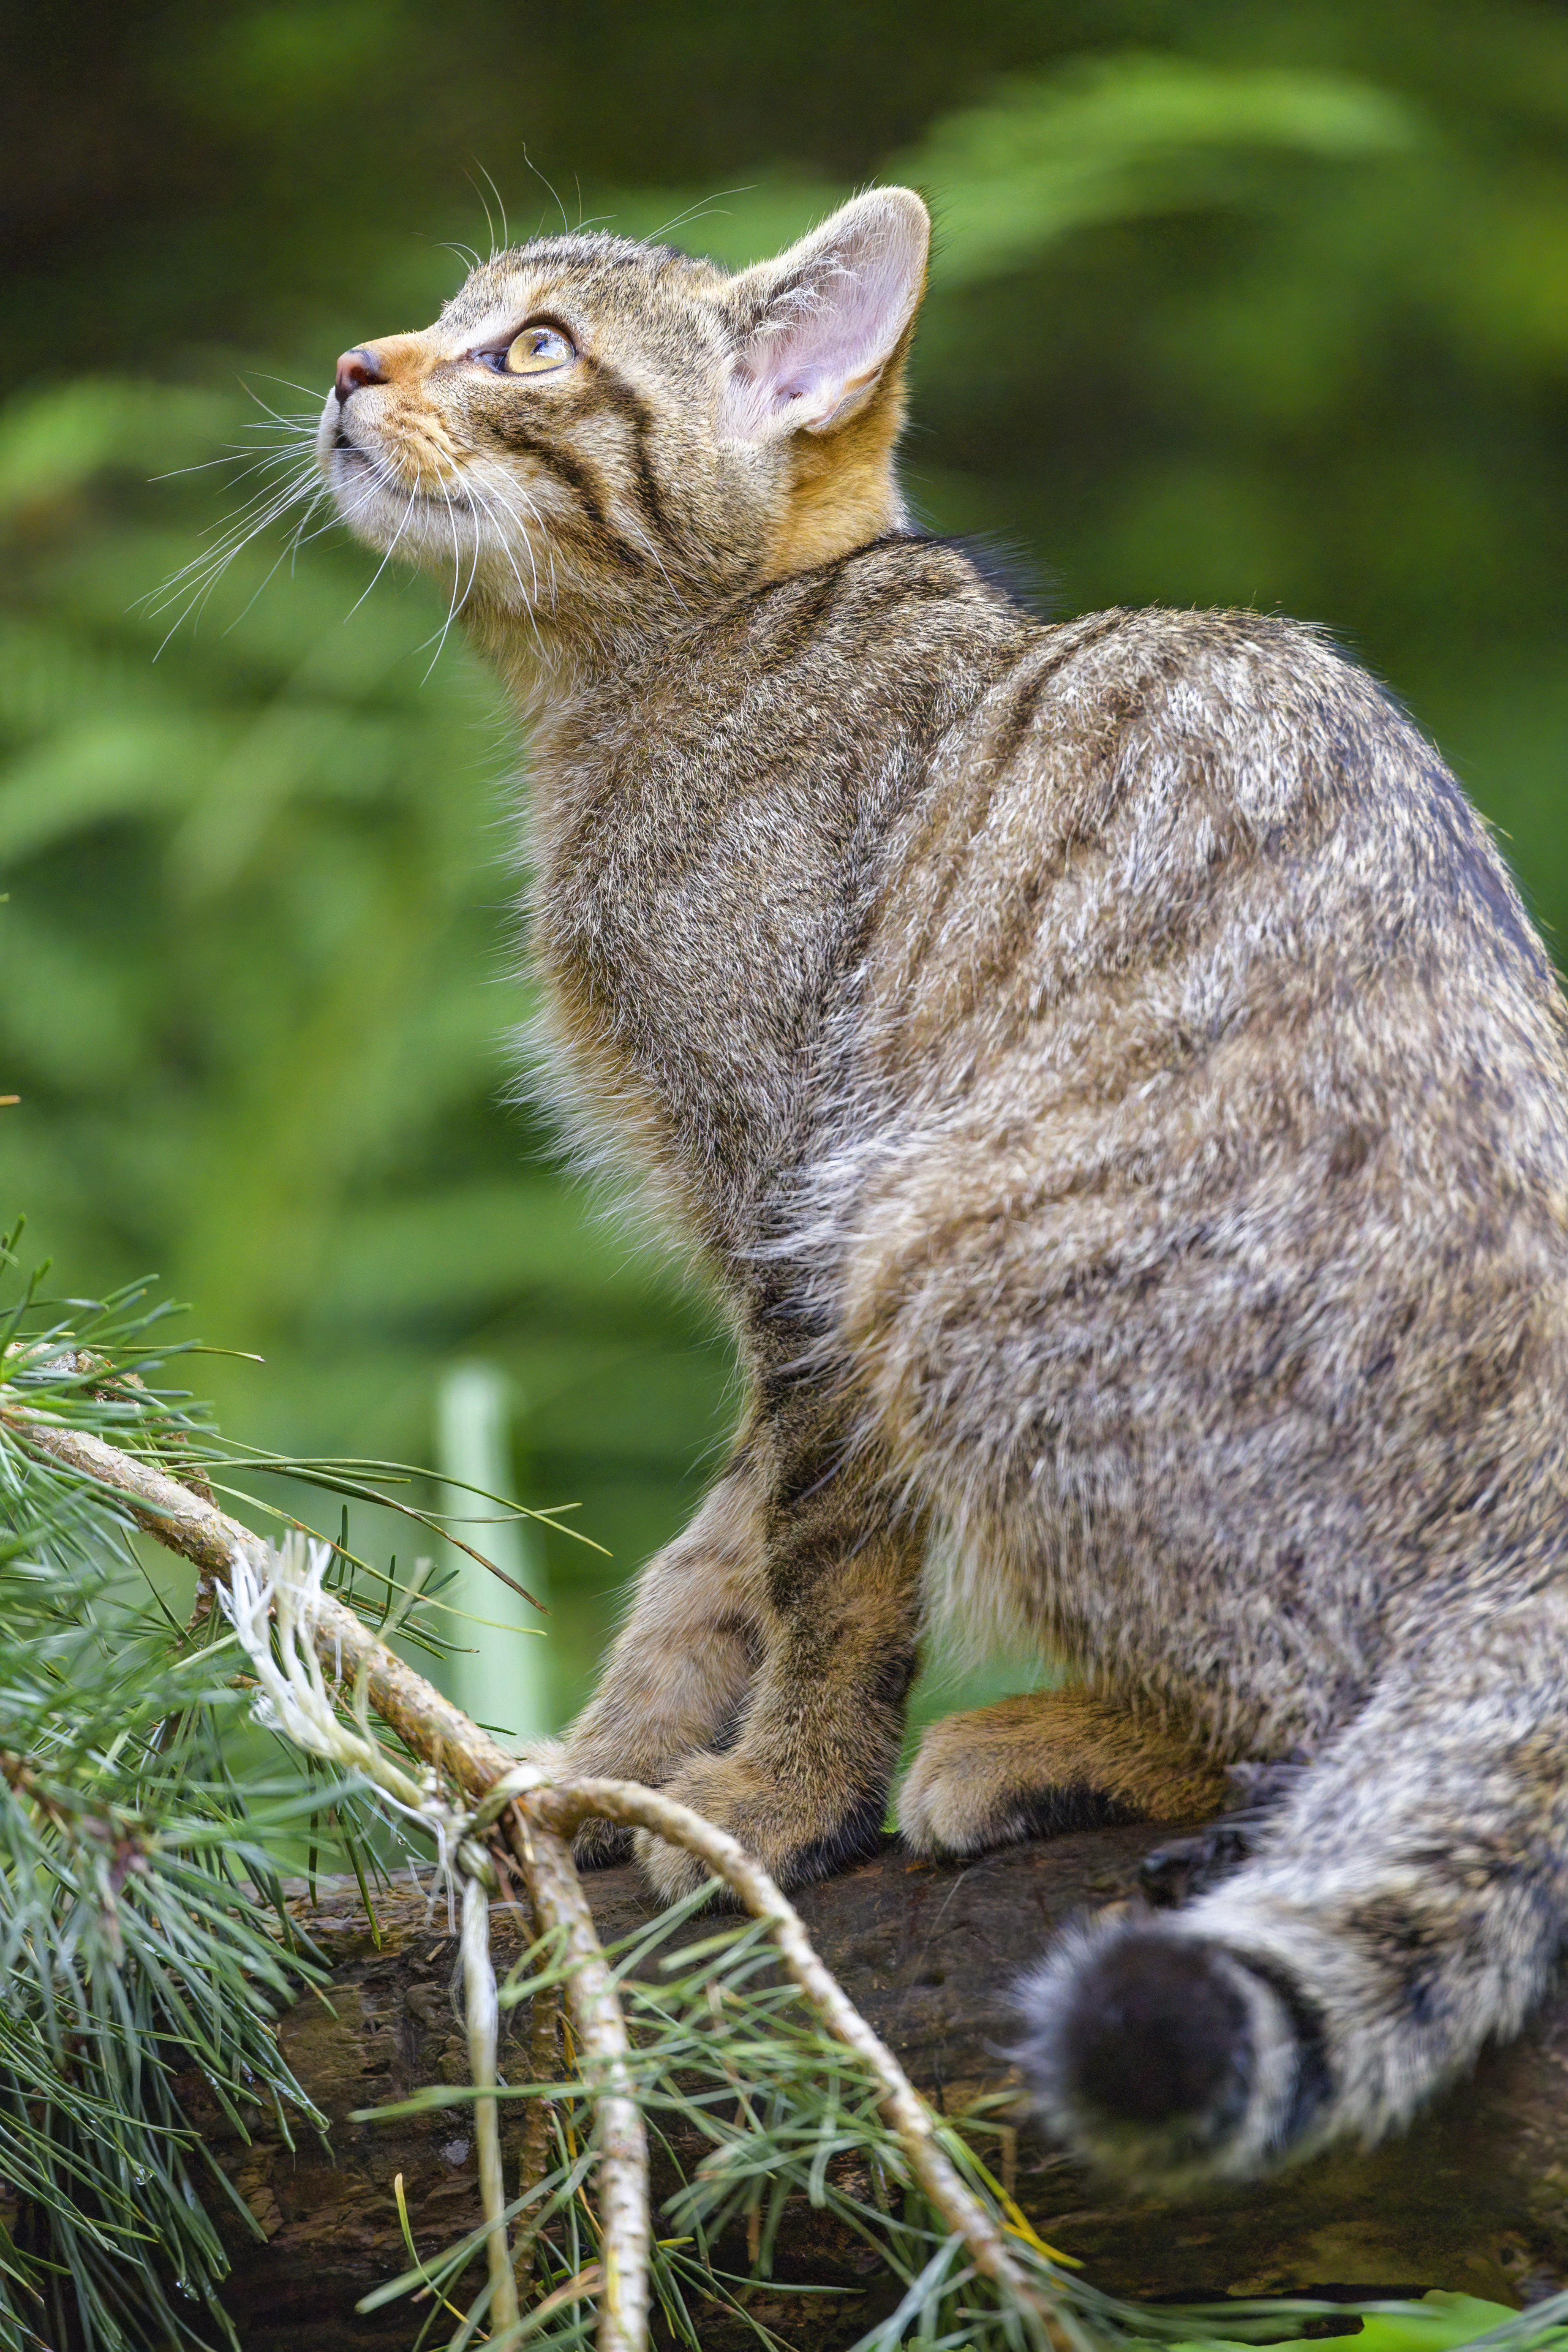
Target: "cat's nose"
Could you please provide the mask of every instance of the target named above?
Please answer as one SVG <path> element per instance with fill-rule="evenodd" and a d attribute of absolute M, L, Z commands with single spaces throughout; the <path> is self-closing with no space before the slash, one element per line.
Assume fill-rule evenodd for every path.
<path fill-rule="evenodd" d="M 374 347 L 361 346 L 344 352 L 338 360 L 336 373 L 336 394 L 340 406 L 345 404 L 354 391 L 366 386 L 385 383 L 389 379 Z"/>

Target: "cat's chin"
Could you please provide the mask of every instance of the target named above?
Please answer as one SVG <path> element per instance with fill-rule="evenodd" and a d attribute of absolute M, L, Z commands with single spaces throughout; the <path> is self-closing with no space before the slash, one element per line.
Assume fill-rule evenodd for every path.
<path fill-rule="evenodd" d="M 384 479 L 371 455 L 349 444 L 331 447 L 323 453 L 322 472 L 342 521 L 357 540 L 378 553 L 393 553 L 416 568 L 451 568 L 457 530 L 461 561 L 470 566 L 475 555 L 474 538 L 480 526 L 470 499 L 457 487 L 434 494 L 412 485 Z"/>

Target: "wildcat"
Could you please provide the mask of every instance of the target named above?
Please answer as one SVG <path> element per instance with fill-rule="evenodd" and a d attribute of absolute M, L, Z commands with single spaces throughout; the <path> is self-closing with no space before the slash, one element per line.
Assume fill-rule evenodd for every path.
<path fill-rule="evenodd" d="M 1212 1811 L 1228 1765 L 1261 1769 L 1276 1800 L 1232 1873 L 1173 1910 L 1129 1913 L 1068 1937 L 1026 1987 L 1026 2069 L 1047 2119 L 1089 2158 L 1165 2190 L 1247 2176 L 1348 2132 L 1373 2139 L 1527 2012 L 1555 1964 L 1568 1867 L 1568 1050 L 1555 976 L 1484 827 L 1436 754 L 1373 683 L 1311 629 L 1252 614 L 1113 611 L 1047 626 L 907 520 L 892 462 L 929 235 L 920 199 L 893 188 L 860 196 L 779 259 L 739 272 L 605 234 L 540 238 L 479 266 L 433 326 L 346 352 L 320 427 L 320 466 L 354 533 L 438 574 L 531 724 L 532 938 L 556 1097 L 580 1131 L 638 1173 L 704 1255 L 732 1316 L 749 1396 L 734 1452 L 689 1528 L 647 1567 L 563 1767 L 658 1783 L 736 1832 L 786 1885 L 834 1870 L 876 1843 L 928 1608 L 1020 1633 L 1079 1679 L 936 1725 L 902 1787 L 899 1821 L 917 1853 L 946 1856 L 1101 1821 Z M 700 1877 L 690 1859 L 645 1840 L 643 1865 L 671 1899 Z"/>

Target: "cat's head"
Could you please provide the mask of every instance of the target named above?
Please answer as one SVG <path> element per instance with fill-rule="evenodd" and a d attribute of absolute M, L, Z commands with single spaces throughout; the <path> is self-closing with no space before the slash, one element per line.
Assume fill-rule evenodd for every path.
<path fill-rule="evenodd" d="M 859 196 L 777 259 L 732 274 L 665 247 L 583 233 L 541 239 L 503 252 L 476 269 L 430 329 L 374 340 L 343 355 L 319 430 L 319 460 L 345 522 L 363 541 L 441 575 L 483 626 L 605 640 L 625 627 L 659 626 L 749 585 L 827 560 L 903 521 L 891 458 L 902 415 L 901 364 L 925 278 L 930 226 L 925 206 L 910 191 L 888 188 Z"/>

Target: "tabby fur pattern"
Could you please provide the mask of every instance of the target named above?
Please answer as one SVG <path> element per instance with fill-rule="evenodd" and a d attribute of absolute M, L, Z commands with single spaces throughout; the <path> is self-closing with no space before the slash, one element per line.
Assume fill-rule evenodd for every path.
<path fill-rule="evenodd" d="M 896 188 L 859 197 L 780 259 L 741 272 L 603 234 L 537 239 L 478 268 L 434 326 L 345 353 L 321 425 L 321 462 L 353 530 L 437 573 L 531 722 L 531 951 L 547 1005 L 549 1084 L 570 1123 L 639 1177 L 705 1260 L 733 1318 L 748 1398 L 734 1451 L 692 1525 L 646 1569 L 594 1698 L 563 1741 L 564 1768 L 654 1782 L 737 1834 L 786 1885 L 831 1871 L 876 1846 L 925 1622 L 936 1609 L 1037 1644 L 1073 1685 L 949 1718 L 926 1737 L 899 1801 L 913 1851 L 947 1856 L 1100 1822 L 1213 1811 L 1228 1765 L 1305 1757 L 1231 1875 L 1170 1912 L 1131 1912 L 1060 1942 L 1024 1990 L 1026 2068 L 1048 2123 L 1101 2165 L 1167 2192 L 1250 2175 L 1347 2133 L 1375 2139 L 1526 2014 L 1553 1970 L 1568 1900 L 1568 1050 L 1557 980 L 1490 837 L 1436 754 L 1384 692 L 1313 629 L 1246 613 L 1111 611 L 1047 626 L 908 520 L 893 467 L 928 234 L 920 199 Z M 662 1897 L 684 1895 L 701 1865 L 648 1839 L 641 1861 Z M 584 1859 L 615 1854 L 618 1833 L 595 1825 Z"/>

